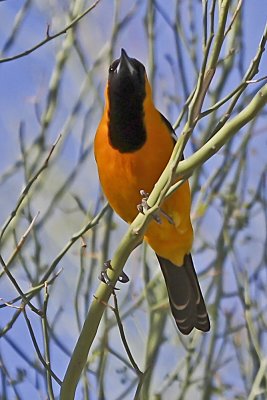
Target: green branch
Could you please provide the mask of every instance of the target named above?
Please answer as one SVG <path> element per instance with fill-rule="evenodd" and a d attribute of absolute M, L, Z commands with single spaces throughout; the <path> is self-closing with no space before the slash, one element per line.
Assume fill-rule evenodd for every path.
<path fill-rule="evenodd" d="M 228 122 L 206 143 L 198 150 L 186 160 L 180 162 L 175 172 L 176 177 L 190 174 L 192 171 L 201 165 L 219 151 L 219 149 L 239 131 L 243 127 L 250 121 L 255 118 L 260 111 L 267 103 L 267 84 L 265 84 L 254 97 L 250 103 L 235 117 Z"/>

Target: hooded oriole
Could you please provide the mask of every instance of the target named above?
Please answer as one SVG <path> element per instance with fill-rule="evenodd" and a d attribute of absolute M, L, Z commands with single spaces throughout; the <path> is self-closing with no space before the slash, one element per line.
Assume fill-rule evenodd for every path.
<path fill-rule="evenodd" d="M 155 107 L 153 103 L 151 89 L 143 64 L 135 59 L 129 57 L 122 48 L 120 58 L 114 61 L 109 68 L 109 75 L 105 95 L 105 108 L 95 136 L 94 149 L 101 184 L 104 192 L 111 206 L 119 216 L 128 223 L 132 223 L 138 212 L 137 207 L 141 199 L 140 190 L 150 193 L 167 164 L 175 144 L 174 137 L 175 135 L 170 123 Z M 189 334 L 194 327 L 203 331 L 208 331 L 210 327 L 208 315 L 194 268 L 190 252 L 193 239 L 193 232 L 190 217 L 191 198 L 189 185 L 186 181 L 182 186 L 162 203 L 162 212 L 171 218 L 162 218 L 161 224 L 151 221 L 146 232 L 144 239 L 155 251 L 164 276 L 168 292 L 171 309 L 179 330 L 184 334 Z"/>

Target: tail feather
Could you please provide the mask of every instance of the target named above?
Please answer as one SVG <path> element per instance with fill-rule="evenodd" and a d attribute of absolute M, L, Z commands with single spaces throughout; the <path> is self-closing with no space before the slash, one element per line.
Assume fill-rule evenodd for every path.
<path fill-rule="evenodd" d="M 183 334 L 188 335 L 194 327 L 205 332 L 209 331 L 210 327 L 209 319 L 205 304 L 198 281 L 198 279 L 194 267 L 191 254 L 185 256 L 183 266 L 176 266 L 170 261 L 157 255 L 165 280 L 168 292 L 171 310 L 178 328 Z"/>

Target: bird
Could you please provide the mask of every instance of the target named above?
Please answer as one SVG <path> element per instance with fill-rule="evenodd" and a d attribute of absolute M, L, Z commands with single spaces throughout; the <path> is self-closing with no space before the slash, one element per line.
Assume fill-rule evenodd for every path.
<path fill-rule="evenodd" d="M 103 114 L 96 131 L 94 142 L 94 151 L 100 183 L 103 191 L 112 209 L 125 221 L 130 225 L 139 212 L 138 204 L 144 200 L 144 193 L 149 195 L 167 164 L 174 148 L 176 136 L 171 124 L 156 108 L 153 101 L 152 90 L 143 64 L 135 58 L 129 57 L 125 50 L 121 49 L 121 56 L 110 64 L 105 92 L 105 102 Z M 190 217 L 191 197 L 189 184 L 187 179 L 176 191 L 164 200 L 161 206 L 162 216 L 161 221 L 152 220 L 149 224 L 144 236 L 144 240 L 155 252 L 165 280 L 171 311 L 179 331 L 186 336 L 195 328 L 201 331 L 206 332 L 210 330 L 210 323 L 209 318 L 194 266 L 191 254 L 193 239 L 193 230 Z"/>

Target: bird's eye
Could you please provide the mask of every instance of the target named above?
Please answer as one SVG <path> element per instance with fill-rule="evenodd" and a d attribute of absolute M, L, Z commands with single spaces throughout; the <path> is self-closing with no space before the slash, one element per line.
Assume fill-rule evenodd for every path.
<path fill-rule="evenodd" d="M 110 66 L 109 69 L 109 73 L 114 72 L 114 67 Z"/>

